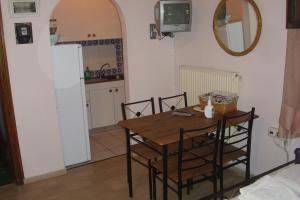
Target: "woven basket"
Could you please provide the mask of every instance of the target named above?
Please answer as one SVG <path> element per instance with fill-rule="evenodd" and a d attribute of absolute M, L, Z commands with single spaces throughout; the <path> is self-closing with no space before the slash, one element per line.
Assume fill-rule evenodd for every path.
<path fill-rule="evenodd" d="M 213 103 L 214 108 L 216 112 L 223 114 L 229 113 L 237 110 L 237 107 L 238 97 L 234 97 L 232 102 L 230 103 Z M 203 96 L 199 96 L 200 105 L 201 109 L 204 109 L 207 104 L 207 98 L 206 98 Z"/>

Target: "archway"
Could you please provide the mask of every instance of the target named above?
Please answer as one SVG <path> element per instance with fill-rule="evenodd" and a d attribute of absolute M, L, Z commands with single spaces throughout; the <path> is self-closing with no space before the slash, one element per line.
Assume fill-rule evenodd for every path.
<path fill-rule="evenodd" d="M 89 4 L 89 2 L 75 1 L 60 0 L 54 9 L 51 16 L 50 27 L 51 36 L 55 36 L 51 43 L 58 45 L 73 44 L 81 44 L 83 53 L 83 62 L 85 73 L 90 75 L 85 76 L 85 84 L 102 83 L 100 81 L 112 76 L 120 77 L 125 76 L 126 86 L 128 85 L 126 68 L 127 66 L 126 36 L 125 25 L 123 17 L 119 7 L 115 1 L 107 0 L 106 3 L 108 2 L 113 5 L 117 13 L 117 16 L 121 30 L 114 32 L 112 26 L 104 27 L 108 24 L 102 22 L 101 31 L 90 27 L 94 25 L 99 26 L 100 22 L 99 13 L 103 14 L 107 14 L 105 20 L 110 19 L 115 19 L 116 16 L 108 16 L 114 12 L 114 10 L 109 10 L 112 6 L 106 5 L 98 0 L 90 0 L 93 4 L 88 6 L 85 10 L 81 8 Z M 87 103 L 87 116 L 88 116 L 90 135 L 96 129 L 101 128 L 115 124 L 122 119 L 121 110 L 116 112 L 116 109 L 121 109 L 120 104 L 125 101 L 125 96 L 123 95 L 124 100 L 120 100 L 121 94 L 124 93 L 124 84 L 121 86 L 110 86 L 108 95 L 103 91 L 99 91 L 103 89 L 91 89 L 87 86 L 85 86 Z M 105 55 L 107 56 L 108 61 L 104 61 L 98 53 L 94 51 L 106 51 Z M 106 119 L 98 113 L 107 113 L 109 109 L 112 110 L 114 116 L 112 120 L 111 114 L 106 114 L 107 118 Z M 104 95 L 108 105 L 100 105 L 99 97 L 103 97 Z M 108 6 L 107 8 L 101 11 L 97 10 L 93 12 L 90 8 L 99 8 L 99 6 Z M 108 57 L 107 51 L 110 52 L 115 51 L 115 62 L 111 61 L 111 53 Z M 61 24 L 57 23 L 62 21 L 67 22 L 66 28 L 62 28 Z M 104 66 L 117 66 L 112 69 L 103 69 Z M 84 19 L 87 17 L 84 14 L 90 15 L 99 17 Z M 111 109 L 111 102 L 114 102 L 114 107 Z M 128 94 L 128 87 L 126 87 L 126 94 Z M 116 78 L 116 79 L 125 82 L 120 78 Z M 94 160 L 92 154 L 92 161 L 97 161 L 99 160 Z M 112 50 L 111 51 L 111 46 L 116 49 Z M 113 151 L 106 146 L 105 146 L 108 150 Z M 110 95 L 113 93 L 119 93 L 117 94 Z M 58 36 L 59 34 L 60 38 L 57 40 Z M 107 50 L 103 50 L 104 46 Z M 97 102 L 97 105 L 92 102 Z M 81 20 L 82 17 L 85 21 Z M 98 12 L 96 14 L 90 14 Z M 89 52 L 93 58 L 89 55 Z"/>

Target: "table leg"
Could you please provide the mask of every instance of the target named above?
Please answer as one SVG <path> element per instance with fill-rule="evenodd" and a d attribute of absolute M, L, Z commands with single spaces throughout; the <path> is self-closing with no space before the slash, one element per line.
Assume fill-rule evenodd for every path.
<path fill-rule="evenodd" d="M 132 180 L 132 174 L 131 157 L 131 152 L 130 135 L 130 131 L 129 129 L 125 129 L 126 134 L 126 138 L 127 160 L 127 175 L 129 191 L 129 197 L 133 197 Z"/>
<path fill-rule="evenodd" d="M 162 154 L 163 160 L 163 200 L 167 200 L 168 198 L 168 175 L 167 177 L 168 173 L 168 145 L 164 145 L 163 148 L 163 156 Z"/>

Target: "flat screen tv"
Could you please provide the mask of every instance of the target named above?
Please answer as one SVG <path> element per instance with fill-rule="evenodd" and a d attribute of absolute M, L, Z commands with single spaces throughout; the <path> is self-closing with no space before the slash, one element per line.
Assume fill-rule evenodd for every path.
<path fill-rule="evenodd" d="M 190 0 L 160 0 L 155 6 L 155 17 L 156 27 L 159 32 L 190 32 L 191 30 L 192 8 L 192 4 Z"/>

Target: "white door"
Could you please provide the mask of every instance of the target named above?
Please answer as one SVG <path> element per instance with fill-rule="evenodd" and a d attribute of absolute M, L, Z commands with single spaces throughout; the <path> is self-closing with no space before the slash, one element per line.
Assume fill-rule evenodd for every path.
<path fill-rule="evenodd" d="M 117 87 L 119 88 L 114 88 L 114 95 L 115 111 L 115 122 L 116 124 L 123 119 L 122 114 L 121 103 L 124 103 L 125 101 L 125 94 L 124 87 Z"/>
<path fill-rule="evenodd" d="M 92 127 L 95 128 L 111 125 L 115 124 L 114 113 L 114 106 L 113 89 L 107 88 L 108 89 L 92 90 L 90 91 L 90 95 L 91 109 Z"/>

